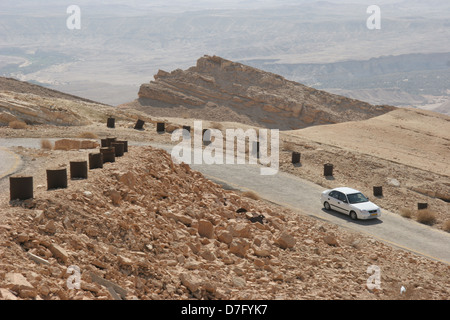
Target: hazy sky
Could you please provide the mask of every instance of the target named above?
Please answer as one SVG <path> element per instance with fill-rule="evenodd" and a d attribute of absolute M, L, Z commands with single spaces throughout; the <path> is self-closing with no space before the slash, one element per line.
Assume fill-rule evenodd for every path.
<path fill-rule="evenodd" d="M 203 55 L 218 55 L 234 61 L 273 60 L 286 64 L 305 63 L 328 63 L 351 60 L 365 60 L 382 56 L 416 53 L 450 52 L 450 0 L 330 0 L 326 1 L 294 0 L 130 0 L 0 0 L 0 74 L 28 81 L 32 80 L 56 87 L 65 86 L 75 93 L 85 94 L 84 90 L 90 90 L 95 86 L 86 82 L 94 79 L 99 82 L 96 92 L 103 88 L 105 97 L 111 93 L 110 86 L 121 86 L 125 83 L 129 84 L 128 95 L 133 96 L 139 83 L 150 81 L 159 68 L 169 71 L 179 68 L 184 69 L 193 65 Z M 369 30 L 365 22 L 370 16 L 366 9 L 374 3 L 381 8 L 381 30 Z M 66 10 L 72 4 L 81 8 L 81 30 L 69 30 L 66 25 L 69 15 Z"/>
<path fill-rule="evenodd" d="M 374 5 L 385 6 L 396 6 L 400 3 L 399 10 L 403 11 L 408 8 L 412 12 L 418 12 L 417 4 L 421 4 L 420 8 L 428 7 L 429 11 L 442 12 L 442 8 L 449 8 L 449 0 L 429 0 L 425 1 L 417 0 L 331 0 L 324 1 L 312 0 L 227 0 L 223 1 L 213 0 L 69 0 L 1 0 L 0 13 L 13 13 L 15 9 L 21 8 L 14 13 L 25 13 L 30 14 L 32 10 L 39 13 L 46 11 L 49 13 L 54 13 L 62 7 L 66 7 L 70 5 L 78 5 L 87 8 L 96 8 L 99 10 L 103 8 L 107 11 L 114 7 L 127 7 L 140 9 L 142 14 L 152 10 L 159 10 L 180 11 L 206 9 L 253 9 L 284 6 L 293 6 L 313 4 L 321 4 L 326 7 L 327 3 L 334 4 Z M 116 14 L 122 14 L 118 10 Z M 448 11 L 445 14 L 450 15 Z"/>

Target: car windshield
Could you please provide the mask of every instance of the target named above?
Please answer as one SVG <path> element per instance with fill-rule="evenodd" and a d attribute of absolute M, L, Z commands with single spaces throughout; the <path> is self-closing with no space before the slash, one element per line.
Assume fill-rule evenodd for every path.
<path fill-rule="evenodd" d="M 347 195 L 349 203 L 353 204 L 358 203 L 368 202 L 369 200 L 361 193 L 356 193 L 354 194 L 349 194 Z"/>

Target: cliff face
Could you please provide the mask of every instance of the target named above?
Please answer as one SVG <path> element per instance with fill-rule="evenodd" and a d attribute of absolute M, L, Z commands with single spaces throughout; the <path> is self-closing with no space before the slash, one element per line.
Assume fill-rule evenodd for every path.
<path fill-rule="evenodd" d="M 396 108 L 389 106 L 374 106 L 367 103 L 317 90 L 286 79 L 280 76 L 215 56 L 204 56 L 197 61 L 197 65 L 186 70 L 178 69 L 172 72 L 159 71 L 155 77 L 155 81 L 141 85 L 139 92 L 139 99 L 128 105 L 150 112 L 154 115 L 167 116 L 180 116 L 180 112 L 188 111 L 191 117 L 214 121 L 235 121 L 270 128 L 277 128 L 283 130 L 297 129 L 320 124 L 329 124 L 357 120 L 362 120 L 381 115 Z"/>

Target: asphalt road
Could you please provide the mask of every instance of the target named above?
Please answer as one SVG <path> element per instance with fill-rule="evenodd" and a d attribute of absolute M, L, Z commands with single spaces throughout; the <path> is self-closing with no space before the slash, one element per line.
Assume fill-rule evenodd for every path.
<path fill-rule="evenodd" d="M 320 200 L 320 196 L 324 188 L 311 182 L 283 172 L 279 172 L 275 175 L 261 175 L 260 166 L 247 164 L 215 164 L 211 165 L 203 164 L 192 164 L 191 168 L 201 172 L 210 179 L 226 187 L 243 191 L 253 191 L 266 200 L 304 214 L 333 223 L 340 226 L 363 233 L 386 243 L 445 263 L 450 265 L 450 234 L 448 233 L 400 216 L 383 209 L 381 217 L 377 219 L 352 221 L 347 215 L 333 211 L 326 211 Z M 162 148 L 170 153 L 173 147 L 162 145 L 153 145 L 157 147 Z"/>
<path fill-rule="evenodd" d="M 192 165 L 193 169 L 201 172 L 215 182 L 237 189 L 245 191 L 254 191 L 261 197 L 272 202 L 314 217 L 331 222 L 337 225 L 363 233 L 386 243 L 450 264 L 450 234 L 402 217 L 382 209 L 382 215 L 379 219 L 353 221 L 347 215 L 333 211 L 326 211 L 320 201 L 321 192 L 326 189 L 300 178 L 281 172 L 272 176 L 264 176 L 260 175 L 259 167 L 250 165 Z"/>
<path fill-rule="evenodd" d="M 247 164 L 239 165 L 215 164 L 211 165 L 201 164 L 191 164 L 192 169 L 202 172 L 208 178 L 229 188 L 256 192 L 260 197 L 298 212 L 321 219 L 352 230 L 358 231 L 384 242 L 445 263 L 450 265 L 450 234 L 405 218 L 393 213 L 383 210 L 380 219 L 352 221 L 348 216 L 337 212 L 324 210 L 320 200 L 320 194 L 325 189 L 306 180 L 279 171 L 276 175 L 267 176 L 261 175 L 260 166 Z M 20 158 L 8 150 L 6 146 L 16 145 L 31 146 L 36 144 L 35 139 L 23 139 L 19 141 L 3 141 L 6 139 L 0 139 L 0 179 L 6 174 L 12 174 L 19 164 Z M 165 145 L 149 144 L 164 149 L 170 153 L 173 147 Z"/>
<path fill-rule="evenodd" d="M 19 169 L 22 162 L 20 157 L 11 151 L 7 148 L 0 145 L 0 180 L 7 176 L 12 174 L 14 173 Z"/>

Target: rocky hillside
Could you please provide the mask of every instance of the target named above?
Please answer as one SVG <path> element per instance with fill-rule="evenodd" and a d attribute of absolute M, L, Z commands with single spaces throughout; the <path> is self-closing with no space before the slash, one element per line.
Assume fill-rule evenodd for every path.
<path fill-rule="evenodd" d="M 233 121 L 270 128 L 277 128 L 282 130 L 297 129 L 320 124 L 328 124 L 367 119 L 391 111 L 395 107 L 387 106 L 374 106 L 367 103 L 317 90 L 295 82 L 289 81 L 280 76 L 238 63 L 232 62 L 216 56 L 204 56 L 197 61 L 197 65 L 186 70 L 176 70 L 170 73 L 160 70 L 155 76 L 155 81 L 142 85 L 139 91 L 139 99 L 123 106 L 132 107 L 146 111 L 156 116 L 181 116 L 216 121 Z"/>
<path fill-rule="evenodd" d="M 23 122 L 31 125 L 42 124 L 62 126 L 81 126 L 90 124 L 98 121 L 105 122 L 107 117 L 113 116 L 123 120 L 134 120 L 139 113 L 132 110 L 128 110 L 124 112 L 118 110 L 114 107 L 110 106 L 53 90 L 40 86 L 26 82 L 19 81 L 14 79 L 0 77 L 0 126 L 7 126 L 13 122 Z"/>
<path fill-rule="evenodd" d="M 97 102 L 80 97 L 61 92 L 54 90 L 41 86 L 27 82 L 21 81 L 11 78 L 0 77 L 0 91 L 6 91 L 20 93 L 25 93 L 32 94 L 47 98 L 58 98 L 67 100 L 88 102 L 89 103 L 97 103 Z"/>
<path fill-rule="evenodd" d="M 185 165 L 173 164 L 169 153 L 149 147 L 130 147 L 130 153 L 99 170 L 90 171 L 88 180 L 71 180 L 68 189 L 44 191 L 45 179 L 43 170 L 35 170 L 36 190 L 35 199 L 19 203 L 8 204 L 7 192 L 0 192 L 0 203 L 3 209 L 0 218 L 0 299 L 34 299 L 38 300 L 83 299 L 141 299 L 145 300 L 192 299 L 236 300 L 244 299 L 446 299 L 449 295 L 448 266 L 392 247 L 368 237 L 287 210 L 221 187 Z M 34 162 L 65 163 L 79 153 L 44 153 Z M 367 288 L 368 268 L 371 264 L 381 267 L 382 284 L 380 289 Z M 71 289 L 75 267 L 80 268 L 80 288 Z M 406 287 L 406 294 L 400 294 L 400 286 Z"/>

